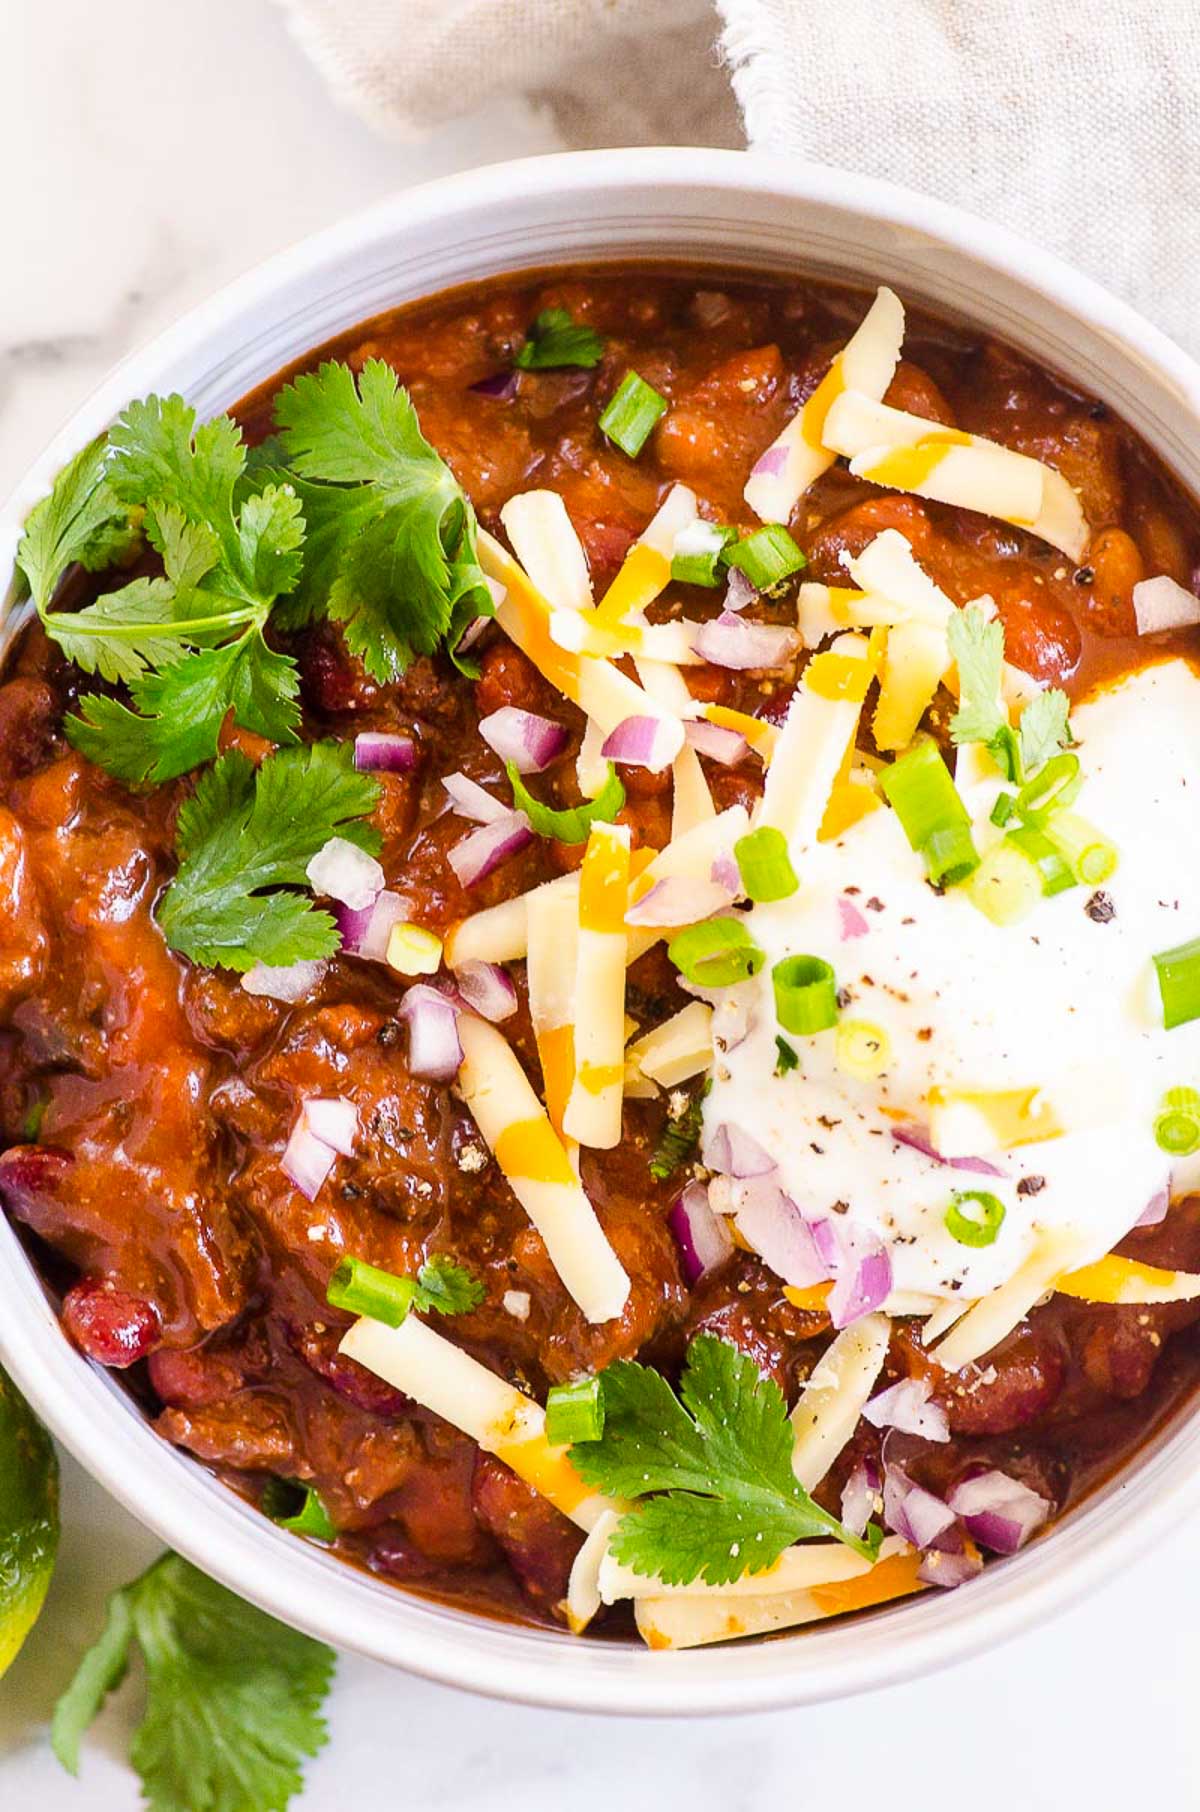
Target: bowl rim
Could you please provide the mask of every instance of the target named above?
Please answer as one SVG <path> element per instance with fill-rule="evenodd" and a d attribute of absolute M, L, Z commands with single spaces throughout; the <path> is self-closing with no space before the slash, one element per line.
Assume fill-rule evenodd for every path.
<path fill-rule="evenodd" d="M 924 1597 L 891 1611 L 769 1642 L 665 1655 L 498 1625 L 377 1584 L 275 1529 L 191 1460 L 157 1437 L 110 1377 L 100 1375 L 68 1345 L 44 1296 L 28 1289 L 30 1270 L 14 1233 L 0 1218 L 0 1299 L 17 1311 L 0 1317 L 0 1357 L 43 1420 L 92 1475 L 160 1538 L 245 1597 L 310 1634 L 446 1684 L 543 1707 L 655 1716 L 764 1711 L 848 1695 L 952 1665 L 1076 1601 L 1111 1571 L 1119 1547 L 1147 1546 L 1200 1497 L 1200 1466 L 1187 1466 L 1181 1446 L 1187 1412 L 1155 1435 L 1140 1458 L 1039 1544 L 988 1570 L 954 1610 L 955 1593 Z M 756 192 L 908 230 L 1078 317 L 1126 358 L 1151 367 L 1192 420 L 1200 423 L 1200 365 L 1130 306 L 1041 247 L 961 209 L 888 182 L 765 153 L 664 147 L 552 154 L 483 166 L 400 191 L 268 258 L 202 302 L 116 366 L 46 447 L 0 511 L 0 567 L 10 563 L 21 518 L 67 457 L 103 428 L 127 398 L 230 319 L 269 305 L 288 286 L 413 221 L 484 207 L 649 183 L 674 191 Z M 846 1631 L 869 1632 L 876 1624 L 896 1627 L 896 1640 L 857 1643 Z M 347 1615 L 356 1610 L 364 1621 L 348 1630 Z"/>

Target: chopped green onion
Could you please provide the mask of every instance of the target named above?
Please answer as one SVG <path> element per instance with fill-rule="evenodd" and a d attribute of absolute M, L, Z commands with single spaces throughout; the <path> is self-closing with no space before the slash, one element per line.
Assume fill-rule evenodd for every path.
<path fill-rule="evenodd" d="M 528 331 L 528 336 L 513 360 L 517 368 L 527 370 L 573 367 L 593 368 L 603 356 L 604 342 L 591 327 L 575 323 L 566 309 L 551 308 L 539 312 Z"/>
<path fill-rule="evenodd" d="M 990 814 L 990 822 L 1000 828 L 1006 825 L 1016 812 L 1017 804 L 1017 796 L 1008 792 L 1002 792 L 997 798 Z"/>
<path fill-rule="evenodd" d="M 537 835 L 569 844 L 586 843 L 592 824 L 614 822 L 625 803 L 625 789 L 612 762 L 608 763 L 608 775 L 600 792 L 595 798 L 577 807 L 554 809 L 535 799 L 523 782 L 514 762 L 508 761 L 506 768 L 516 807 L 524 812 Z"/>
<path fill-rule="evenodd" d="M 1039 773 L 1021 788 L 1016 798 L 1016 809 L 1025 822 L 1044 826 L 1047 815 L 1068 806 L 1078 794 L 1083 781 L 1079 757 L 1072 752 L 1062 752 L 1049 759 Z"/>
<path fill-rule="evenodd" d="M 1049 816 L 1043 826 L 1044 832 L 1082 883 L 1094 887 L 1109 878 L 1118 866 L 1119 854 L 1114 844 L 1085 819 L 1072 812 L 1060 811 Z"/>
<path fill-rule="evenodd" d="M 696 986 L 725 987 L 748 979 L 758 973 L 765 961 L 765 955 L 741 920 L 729 916 L 704 921 L 680 931 L 668 944 L 668 955 L 687 980 Z"/>
<path fill-rule="evenodd" d="M 1200 1093 L 1191 1088 L 1182 1087 L 1169 1090 L 1164 1096 L 1161 1110 L 1154 1121 L 1154 1136 L 1161 1150 L 1173 1156 L 1189 1155 L 1200 1148 Z"/>
<path fill-rule="evenodd" d="M 844 1019 L 838 1023 L 835 1035 L 835 1062 L 838 1069 L 860 1080 L 874 1080 L 883 1074 L 891 1061 L 892 1049 L 888 1035 L 882 1027 L 866 1021 Z"/>
<path fill-rule="evenodd" d="M 767 523 L 727 549 L 724 556 L 726 564 L 740 569 L 757 591 L 766 592 L 807 566 L 807 559 L 783 524 Z"/>
<path fill-rule="evenodd" d="M 655 425 L 668 408 L 668 400 L 634 372 L 628 372 L 599 418 L 600 431 L 631 458 L 637 457 Z"/>
<path fill-rule="evenodd" d="M 23 1142 L 36 1143 L 39 1139 L 42 1123 L 49 1104 L 49 1095 L 41 1094 L 32 1100 L 21 1123 L 21 1133 Z"/>
<path fill-rule="evenodd" d="M 555 1446 L 599 1440 L 603 1433 L 605 1417 L 601 1380 L 598 1375 L 569 1384 L 554 1386 L 548 1392 L 545 1409 L 545 1432 L 547 1440 Z"/>
<path fill-rule="evenodd" d="M 1170 1029 L 1200 1017 L 1200 938 L 1153 956 L 1163 1006 L 1164 1026 Z"/>
<path fill-rule="evenodd" d="M 801 1035 L 812 1035 L 836 1025 L 838 1014 L 836 978 L 832 967 L 823 959 L 808 954 L 783 958 L 772 967 L 772 978 L 777 1018 L 786 1031 Z"/>
<path fill-rule="evenodd" d="M 336 1540 L 337 1530 L 322 1500 L 315 1489 L 273 1476 L 266 1481 L 261 1500 L 263 1512 L 279 1526 L 293 1533 L 328 1542 Z M 293 1508 L 298 1499 L 300 1507 Z"/>
<path fill-rule="evenodd" d="M 734 845 L 734 854 L 745 893 L 755 903 L 773 902 L 789 897 L 798 890 L 799 882 L 789 856 L 786 840 L 781 831 L 771 826 L 762 826 L 738 839 Z"/>
<path fill-rule="evenodd" d="M 977 869 L 968 880 L 964 889 L 972 904 L 997 926 L 1008 926 L 1024 918 L 1042 896 L 1042 876 L 1036 864 L 1016 846 L 1002 840 L 986 851 Z"/>
<path fill-rule="evenodd" d="M 1024 855 L 1035 865 L 1040 875 L 1043 895 L 1048 898 L 1077 884 L 1077 876 L 1056 845 L 1045 832 L 1033 825 L 1022 825 L 1008 832 L 1005 841 Z"/>
<path fill-rule="evenodd" d="M 396 1327 L 404 1321 L 412 1304 L 417 1286 L 412 1278 L 397 1276 L 353 1256 L 345 1256 L 337 1265 L 328 1283 L 326 1297 L 331 1306 Z"/>
<path fill-rule="evenodd" d="M 933 832 L 922 847 L 921 853 L 925 862 L 929 880 L 936 887 L 950 887 L 964 882 L 978 867 L 980 859 L 968 824 L 963 825 L 955 824 Z"/>
<path fill-rule="evenodd" d="M 736 530 L 732 527 L 698 519 L 679 533 L 671 565 L 671 577 L 675 582 L 713 588 L 722 583 L 723 573 L 722 555 L 732 540 L 736 540 Z"/>
<path fill-rule="evenodd" d="M 881 772 L 879 783 L 897 815 L 912 848 L 922 854 L 931 882 L 936 886 L 955 885 L 971 874 L 980 862 L 972 837 L 969 815 L 935 743 L 926 738 Z"/>
<path fill-rule="evenodd" d="M 994 1194 L 983 1190 L 955 1192 L 945 1215 L 945 1225 L 952 1238 L 961 1244 L 975 1248 L 989 1247 L 997 1238 L 1006 1213 L 1004 1205 Z"/>
<path fill-rule="evenodd" d="M 774 1071 L 775 1077 L 781 1077 L 798 1068 L 800 1064 L 799 1056 L 793 1046 L 781 1036 L 777 1035 L 775 1041 L 778 1053 Z"/>

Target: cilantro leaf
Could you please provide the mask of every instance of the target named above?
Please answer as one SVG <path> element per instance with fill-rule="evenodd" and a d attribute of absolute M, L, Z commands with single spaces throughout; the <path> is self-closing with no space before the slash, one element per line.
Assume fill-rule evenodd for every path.
<path fill-rule="evenodd" d="M 1048 688 L 1034 696 L 1023 709 L 1019 726 L 1020 753 L 1025 774 L 1029 775 L 1042 766 L 1057 750 L 1066 746 L 1073 740 L 1069 722 L 1069 701 L 1066 694 L 1058 688 Z"/>
<path fill-rule="evenodd" d="M 194 1569 L 178 1555 L 168 1553 L 110 1598 L 106 1626 L 56 1707 L 52 1735 L 55 1754 L 67 1770 L 77 1773 L 81 1735 L 124 1675 L 131 1646 L 137 1642 L 146 1668 L 146 1709 L 130 1747 L 149 1812 L 283 1812 L 302 1785 L 302 1763 L 327 1740 L 322 1708 L 336 1661 L 331 1649 L 277 1622 Z"/>
<path fill-rule="evenodd" d="M 832 1536 L 867 1554 L 872 1544 L 853 1537 L 800 1486 L 792 1470 L 793 1433 L 780 1388 L 733 1344 L 710 1335 L 698 1335 L 689 1346 L 678 1398 L 662 1375 L 633 1361 L 616 1361 L 602 1372 L 605 1425 L 600 1439 L 572 1446 L 571 1460 L 587 1483 L 609 1494 L 630 1498 L 651 1497 L 649 1502 L 626 1514 L 613 1532 L 612 1549 L 618 1560 L 640 1573 L 683 1585 L 699 1578 L 718 1586 L 770 1566 L 790 1544 L 817 1536 Z"/>
<path fill-rule="evenodd" d="M 400 678 L 416 655 L 433 653 L 445 639 L 453 648 L 469 620 L 494 608 L 477 557 L 474 512 L 446 463 L 422 435 L 414 406 L 389 365 L 376 359 L 366 362 L 357 380 L 347 365 L 329 362 L 285 387 L 275 403 L 280 436 L 308 526 L 308 550 L 294 612 L 324 610 L 343 627 L 348 646 L 378 681 Z"/>
<path fill-rule="evenodd" d="M 136 542 L 139 531 L 130 511 L 121 503 L 105 481 L 107 441 L 102 437 L 87 445 L 58 475 L 50 493 L 35 505 L 26 519 L 16 558 L 40 615 L 46 615 L 66 570 L 75 562 L 95 571 L 126 556 Z"/>
<path fill-rule="evenodd" d="M 778 1034 L 775 1040 L 777 1051 L 777 1057 L 773 1072 L 776 1077 L 781 1077 L 799 1068 L 800 1062 L 798 1053 L 790 1042 Z"/>
<path fill-rule="evenodd" d="M 514 363 L 520 369 L 527 370 L 571 367 L 594 368 L 603 356 L 604 342 L 591 327 L 574 323 L 567 309 L 551 308 L 539 312 L 529 329 L 527 338 L 515 357 Z"/>
<path fill-rule="evenodd" d="M 268 648 L 262 633 L 275 599 L 294 588 L 300 577 L 304 530 L 298 497 L 286 483 L 246 490 L 234 507 L 246 460 L 239 428 L 227 417 L 197 426 L 194 410 L 179 397 L 149 397 L 130 405 L 105 440 L 96 442 L 61 472 L 50 495 L 31 511 L 20 553 L 44 626 L 74 664 L 130 691 L 132 708 L 99 693 L 84 696 L 80 716 L 67 718 L 67 735 L 91 759 L 126 781 L 165 780 L 213 757 L 225 715 L 274 742 L 295 742 L 299 717 L 295 663 Z M 137 579 L 77 612 L 52 612 L 49 607 L 62 574 L 73 559 L 93 563 L 117 551 L 135 516 L 163 561 L 163 576 Z"/>
<path fill-rule="evenodd" d="M 536 834 L 570 844 L 586 843 L 592 824 L 614 822 L 626 802 L 625 790 L 613 763 L 609 761 L 607 777 L 599 794 L 577 807 L 560 809 L 552 808 L 535 799 L 525 784 L 514 762 L 508 761 L 506 767 L 516 808 L 524 812 Z"/>
<path fill-rule="evenodd" d="M 183 862 L 156 909 L 159 925 L 170 946 L 197 963 L 247 970 L 257 961 L 276 966 L 326 956 L 339 948 L 339 935 L 331 915 L 313 906 L 310 894 L 287 890 L 307 887 L 306 865 L 331 837 L 338 834 L 374 854 L 380 845 L 377 832 L 359 821 L 374 808 L 379 792 L 378 782 L 352 768 L 352 747 L 325 742 L 278 751 L 256 770 L 244 756 L 230 751 L 202 775 L 194 793 L 179 812 L 176 843 Z"/>
<path fill-rule="evenodd" d="M 450 1316 L 468 1313 L 481 1303 L 486 1293 L 484 1286 L 470 1271 L 446 1255 L 434 1254 L 418 1270 L 412 1306 L 421 1313 L 437 1312 Z"/>
<path fill-rule="evenodd" d="M 1028 778 L 1060 747 L 1071 741 L 1066 694 L 1055 688 L 1038 694 L 1023 710 L 1017 732 L 1010 727 L 1002 693 L 1004 630 L 998 618 L 989 619 L 979 605 L 970 605 L 954 613 L 947 625 L 947 642 L 959 674 L 960 704 L 949 725 L 954 744 L 983 742 L 1009 781 L 1020 783 Z"/>

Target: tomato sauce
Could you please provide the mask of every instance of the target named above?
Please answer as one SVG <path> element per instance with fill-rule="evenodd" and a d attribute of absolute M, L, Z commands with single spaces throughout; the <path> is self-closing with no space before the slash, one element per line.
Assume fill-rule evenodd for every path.
<path fill-rule="evenodd" d="M 273 1476 L 313 1483 L 331 1512 L 344 1557 L 404 1585 L 512 1616 L 555 1623 L 580 1533 L 496 1460 L 336 1350 L 347 1318 L 325 1304 L 326 1281 L 342 1253 L 406 1274 L 431 1250 L 454 1252 L 487 1286 L 484 1305 L 453 1323 L 453 1338 L 528 1393 L 635 1353 L 670 1370 L 699 1328 L 733 1339 L 793 1398 L 830 1337 L 824 1314 L 792 1307 L 762 1262 L 742 1252 L 689 1292 L 665 1218 L 679 1185 L 649 1174 L 666 1104 L 628 1101 L 623 1144 L 583 1158 L 583 1181 L 633 1286 L 622 1317 L 596 1327 L 582 1319 L 454 1091 L 408 1074 L 396 979 L 383 966 L 335 959 L 313 997 L 294 1007 L 246 994 L 231 973 L 190 967 L 167 949 L 150 912 L 172 869 L 173 820 L 190 781 L 132 792 L 73 752 L 61 731 L 79 677 L 35 627 L 17 645 L 0 693 L 0 1193 L 62 1305 L 63 1327 L 86 1355 L 123 1371 L 158 1430 L 255 1500 Z M 601 592 L 673 481 L 685 481 L 717 520 L 753 527 L 741 491 L 749 468 L 813 388 L 865 309 L 864 297 L 820 284 L 612 267 L 498 281 L 378 317 L 303 361 L 387 359 L 412 394 L 422 425 L 494 533 L 506 498 L 535 485 L 561 493 Z M 887 402 L 1050 461 L 1078 488 L 1094 536 L 1085 566 L 990 518 L 882 492 L 836 468 L 812 486 L 791 526 L 815 579 L 842 583 L 841 555 L 898 526 L 926 570 L 957 601 L 994 597 L 1012 661 L 1078 696 L 1142 661 L 1130 594 L 1139 577 L 1164 571 L 1191 588 L 1200 562 L 1200 515 L 1163 467 L 1110 412 L 1004 345 L 916 312 Z M 934 1489 L 973 1459 L 1000 1465 L 1065 1507 L 1121 1462 L 1195 1383 L 1199 1305 L 1105 1309 L 1059 1298 L 1035 1310 L 973 1378 L 948 1381 L 924 1357 L 912 1323 L 896 1322 L 888 1375 L 931 1373 L 954 1434 L 916 1468 Z M 369 729 L 412 732 L 421 756 L 413 773 L 381 776 L 382 866 L 432 931 L 577 864 L 581 850 L 537 841 L 466 891 L 445 859 L 465 826 L 445 809 L 440 777 L 456 769 L 495 790 L 503 768 L 476 732 L 479 717 L 510 704 L 568 721 L 573 742 L 538 786 L 550 803 L 575 803 L 574 764 L 583 722 L 493 626 L 485 633 L 474 683 L 441 658 L 418 660 L 397 684 L 375 683 L 325 624 L 280 640 L 300 661 L 306 736 L 348 738 Z M 315 1093 L 351 1096 L 362 1136 L 312 1204 L 289 1185 L 278 1160 L 302 1101 Z M 473 388 L 508 365 L 536 313 L 560 306 L 605 337 L 596 369 L 525 373 L 508 399 Z M 596 419 L 623 370 L 633 365 L 671 404 L 636 462 L 603 440 Z M 1147 1261 L 1200 1271 L 1200 1202 L 1188 1201 L 1122 1248 Z M 713 668 L 686 670 L 701 697 L 779 718 L 796 671 L 761 680 Z M 669 837 L 670 779 L 628 769 L 625 819 L 636 846 Z M 648 1026 L 684 1002 L 661 946 L 632 969 L 628 1010 Z M 707 774 L 719 807 L 753 799 L 762 769 L 753 762 Z M 252 441 L 266 436 L 282 374 L 235 410 Z M 657 616 L 711 614 L 715 593 L 671 586 Z M 504 1027 L 533 1077 L 538 1068 L 519 965 L 520 1013 Z M 851 1464 L 879 1435 L 865 1426 L 819 1493 L 832 1505 Z M 789 622 L 792 603 L 762 600 L 766 620 Z M 627 1627 L 616 1611 L 594 1625 L 599 1634 Z M 1185 633 L 1155 647 L 1193 653 Z"/>

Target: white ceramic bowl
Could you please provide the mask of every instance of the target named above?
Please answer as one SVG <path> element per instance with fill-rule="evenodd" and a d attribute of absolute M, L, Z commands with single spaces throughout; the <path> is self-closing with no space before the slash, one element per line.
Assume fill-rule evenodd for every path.
<path fill-rule="evenodd" d="M 996 228 L 902 190 L 818 167 L 737 153 L 685 149 L 586 153 L 491 167 L 404 193 L 278 257 L 229 288 L 119 367 L 42 456 L 0 517 L 0 574 L 9 571 L 22 517 L 63 463 L 134 395 L 180 389 L 203 415 L 219 411 L 308 349 L 382 309 L 477 278 L 514 269 L 645 256 L 890 283 L 908 300 L 926 302 L 990 328 L 1100 396 L 1134 426 L 1192 489 L 1200 492 L 1200 369 L 1132 311 L 1043 252 Z M 1182 1417 L 1048 1537 L 959 1592 L 929 1594 L 856 1620 L 765 1642 L 672 1655 L 511 1627 L 426 1602 L 360 1574 L 274 1527 L 153 1433 L 114 1380 L 71 1349 L 11 1229 L 0 1220 L 0 1356 L 54 1433 L 132 1513 L 201 1567 L 273 1613 L 335 1644 L 467 1688 L 556 1707 L 643 1714 L 749 1711 L 832 1698 L 947 1664 L 1005 1637 L 1087 1590 L 1180 1519 L 1187 1494 L 1200 1499 L 1200 1416 Z"/>

